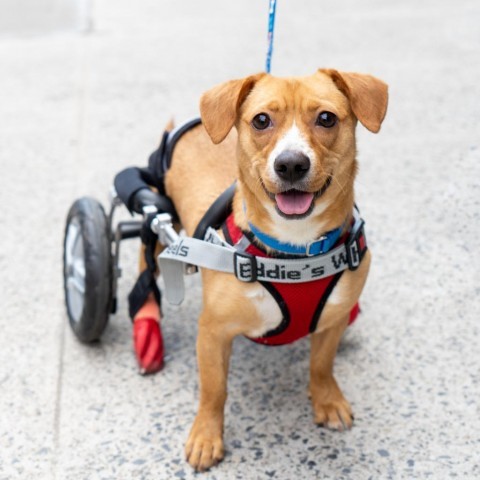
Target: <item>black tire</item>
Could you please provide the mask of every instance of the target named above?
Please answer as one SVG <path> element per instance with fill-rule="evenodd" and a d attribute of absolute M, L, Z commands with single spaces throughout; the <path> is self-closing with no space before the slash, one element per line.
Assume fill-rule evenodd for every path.
<path fill-rule="evenodd" d="M 93 198 L 84 197 L 75 201 L 68 213 L 65 229 L 63 263 L 65 301 L 70 325 L 78 339 L 83 342 L 92 342 L 100 338 L 108 322 L 112 301 L 112 277 L 111 235 L 103 206 Z"/>

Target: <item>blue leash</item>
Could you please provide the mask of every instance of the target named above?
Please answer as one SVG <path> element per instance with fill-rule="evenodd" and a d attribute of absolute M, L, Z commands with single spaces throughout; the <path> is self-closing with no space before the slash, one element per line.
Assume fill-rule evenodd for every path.
<path fill-rule="evenodd" d="M 271 59 L 273 51 L 274 26 L 275 22 L 276 4 L 276 0 L 270 0 L 269 12 L 268 33 L 268 47 L 266 61 L 266 72 L 270 74 L 271 68 Z"/>

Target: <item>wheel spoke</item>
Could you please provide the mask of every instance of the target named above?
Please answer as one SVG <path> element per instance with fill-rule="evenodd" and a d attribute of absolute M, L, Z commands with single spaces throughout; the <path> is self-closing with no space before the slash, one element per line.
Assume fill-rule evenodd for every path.
<path fill-rule="evenodd" d="M 84 283 L 85 277 L 85 267 L 84 260 L 81 258 L 76 258 L 72 265 L 72 276 L 73 276 Z"/>
<path fill-rule="evenodd" d="M 84 295 L 85 291 L 85 287 L 84 282 L 82 282 L 77 278 L 72 276 L 67 279 L 67 285 L 69 289 L 73 289 L 74 290 L 82 295 Z"/>
<path fill-rule="evenodd" d="M 85 284 L 86 270 L 85 272 L 84 246 L 81 228 L 79 221 L 75 218 L 73 218 L 67 229 L 65 244 L 65 269 L 67 293 L 67 300 L 72 317 L 76 321 L 80 320 L 84 306 Z"/>
<path fill-rule="evenodd" d="M 71 266 L 73 259 L 74 249 L 76 245 L 77 241 L 79 237 L 79 227 L 76 222 L 71 222 L 68 226 L 66 237 L 65 246 L 65 259 L 67 267 Z"/>

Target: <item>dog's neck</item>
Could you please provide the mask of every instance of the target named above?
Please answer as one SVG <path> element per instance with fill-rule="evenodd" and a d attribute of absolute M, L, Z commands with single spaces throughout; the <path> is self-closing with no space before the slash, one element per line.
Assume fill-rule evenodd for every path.
<path fill-rule="evenodd" d="M 318 199 L 313 210 L 307 217 L 299 219 L 292 219 L 284 218 L 278 214 L 273 203 L 260 202 L 257 195 L 262 195 L 262 191 L 254 192 L 239 178 L 238 187 L 233 200 L 233 210 L 236 223 L 242 230 L 251 231 L 250 224 L 254 225 L 265 234 L 279 242 L 294 245 L 305 245 L 316 240 L 326 233 L 338 228 L 342 228 L 342 233 L 347 230 L 351 220 L 354 203 L 353 194 L 353 189 L 339 191 L 336 196 L 331 194 L 323 198 Z M 258 189 L 263 188 L 259 184 Z"/>

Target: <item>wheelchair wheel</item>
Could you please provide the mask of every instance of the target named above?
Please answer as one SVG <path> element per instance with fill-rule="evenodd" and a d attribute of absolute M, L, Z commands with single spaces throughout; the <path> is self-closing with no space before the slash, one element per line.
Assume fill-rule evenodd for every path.
<path fill-rule="evenodd" d="M 91 342 L 99 339 L 107 325 L 112 301 L 112 277 L 111 235 L 103 206 L 93 198 L 84 197 L 75 201 L 71 207 L 67 217 L 64 241 L 64 279 L 65 301 L 70 325 L 78 339 L 84 342 Z"/>

